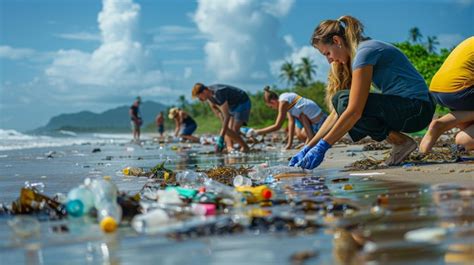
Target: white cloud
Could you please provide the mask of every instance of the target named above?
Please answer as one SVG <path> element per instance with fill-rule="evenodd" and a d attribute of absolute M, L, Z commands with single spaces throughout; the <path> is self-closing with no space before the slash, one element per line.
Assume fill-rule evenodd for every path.
<path fill-rule="evenodd" d="M 276 17 L 282 17 L 288 14 L 294 2 L 294 0 L 277 0 L 274 2 L 263 2 L 262 5 L 265 11 L 275 16 Z"/>
<path fill-rule="evenodd" d="M 140 7 L 131 0 L 104 0 L 102 9 L 98 16 L 99 27 L 101 36 L 100 46 L 91 53 L 84 52 L 77 50 L 61 50 L 57 52 L 52 63 L 45 71 L 50 83 L 63 92 L 72 92 L 77 84 L 97 96 L 98 92 L 104 95 L 125 91 L 131 86 L 144 87 L 161 82 L 166 77 L 161 71 L 150 67 L 149 60 L 149 55 L 137 38 L 137 29 Z M 88 92 L 82 89 L 81 93 Z"/>
<path fill-rule="evenodd" d="M 204 39 L 204 35 L 200 34 L 197 28 L 190 27 L 186 27 L 175 25 L 166 25 L 152 31 L 153 37 L 153 44 L 148 47 L 155 49 L 171 51 L 191 51 L 195 50 L 199 48 L 199 40 Z"/>
<path fill-rule="evenodd" d="M 441 34 L 437 35 L 437 40 L 438 38 L 440 48 L 445 48 L 450 49 L 457 45 L 465 39 L 461 34 Z"/>
<path fill-rule="evenodd" d="M 206 35 L 208 40 L 204 48 L 206 55 L 205 61 L 207 70 L 213 73 L 220 82 L 232 81 L 232 82 L 245 80 L 250 82 L 254 81 L 260 82 L 271 77 L 268 62 L 283 57 L 289 48 L 285 43 L 282 37 L 278 36 L 279 24 L 279 19 L 288 13 L 293 3 L 293 0 L 270 0 L 266 1 L 252 0 L 230 0 L 226 1 L 216 0 L 198 0 L 198 7 L 193 18 L 201 32 Z"/>
<path fill-rule="evenodd" d="M 1 45 L 0 48 L 0 58 L 4 58 L 12 60 L 16 60 L 27 59 L 35 54 L 35 51 L 31 49 L 23 48 L 14 48 L 10 46 L 5 45 Z"/>
<path fill-rule="evenodd" d="M 194 64 L 192 65 L 199 64 L 203 64 L 203 61 L 198 59 L 172 59 L 170 60 L 165 60 L 161 63 L 164 65 L 189 65 Z"/>
<path fill-rule="evenodd" d="M 91 41 L 99 41 L 102 39 L 101 38 L 100 34 L 96 34 L 87 32 L 78 32 L 76 33 L 67 33 L 57 34 L 56 36 L 60 38 L 71 40 Z"/>

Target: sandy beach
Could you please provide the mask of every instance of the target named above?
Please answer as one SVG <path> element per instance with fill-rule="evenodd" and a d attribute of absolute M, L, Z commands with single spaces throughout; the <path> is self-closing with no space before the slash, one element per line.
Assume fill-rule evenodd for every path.
<path fill-rule="evenodd" d="M 396 166 L 384 169 L 368 170 L 346 170 L 350 173 L 362 173 L 375 172 L 386 173 L 383 175 L 373 175 L 374 178 L 383 180 L 394 181 L 402 181 L 426 184 L 453 183 L 468 187 L 474 187 L 474 161 L 464 161 L 466 162 L 442 163 L 435 163 L 415 164 L 407 166 Z M 389 150 L 377 151 L 362 151 L 363 145 L 337 145 L 333 148 L 329 150 L 325 160 L 322 164 L 320 168 L 343 168 L 358 160 L 370 157 L 377 159 L 383 159 Z"/>

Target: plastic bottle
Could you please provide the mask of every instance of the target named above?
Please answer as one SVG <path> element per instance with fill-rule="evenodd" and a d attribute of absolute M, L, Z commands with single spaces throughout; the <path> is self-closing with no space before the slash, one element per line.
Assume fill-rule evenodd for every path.
<path fill-rule="evenodd" d="M 247 186 L 252 186 L 252 180 L 249 178 L 245 177 L 241 175 L 238 175 L 234 177 L 233 182 L 234 187 Z"/>
<path fill-rule="evenodd" d="M 194 189 L 190 189 L 179 187 L 168 187 L 164 190 L 176 190 L 180 196 L 185 198 L 186 199 L 192 199 L 198 192 L 198 191 Z"/>
<path fill-rule="evenodd" d="M 43 193 L 41 192 L 45 192 L 44 191 L 45 186 L 43 182 L 38 182 L 30 183 L 29 181 L 25 181 L 24 186 L 25 188 L 29 188 L 37 190 L 37 191 Z"/>
<path fill-rule="evenodd" d="M 137 232 L 142 233 L 150 232 L 159 229 L 163 225 L 169 222 L 170 218 L 166 211 L 159 209 L 154 209 L 147 213 L 138 215 L 133 218 L 132 222 L 132 226 Z"/>
<path fill-rule="evenodd" d="M 216 205 L 214 204 L 192 204 L 191 207 L 193 214 L 201 216 L 206 216 L 215 215 L 216 213 Z"/>
<path fill-rule="evenodd" d="M 127 176 L 140 176 L 144 174 L 145 172 L 142 168 L 134 167 L 127 167 L 122 170 L 122 173 Z"/>
<path fill-rule="evenodd" d="M 71 190 L 70 190 L 67 196 L 66 209 L 69 216 L 76 217 L 80 217 L 88 214 L 92 207 L 94 207 L 94 194 L 86 186 L 82 185 Z"/>
<path fill-rule="evenodd" d="M 49 213 L 54 214 L 58 216 L 65 216 L 66 212 L 63 205 L 47 196 L 40 193 L 34 188 L 25 187 L 21 189 L 19 200 L 12 202 L 11 209 L 12 207 L 12 213 L 17 214 L 29 214 L 33 212 L 41 211 L 46 210 L 53 210 Z"/>
<path fill-rule="evenodd" d="M 204 182 L 207 178 L 206 174 L 201 172 L 197 172 L 190 170 L 185 170 L 187 171 L 183 171 L 176 174 L 176 181 L 181 185 L 179 186 L 190 188 L 194 188 L 196 189 L 204 185 Z"/>
<path fill-rule="evenodd" d="M 170 189 L 166 190 L 160 190 L 156 191 L 156 195 L 157 199 L 158 202 L 164 204 L 182 204 L 183 202 L 180 197 L 179 192 L 175 189 Z"/>
<path fill-rule="evenodd" d="M 118 191 L 115 185 L 110 179 L 110 177 L 104 177 L 104 179 L 93 179 L 95 180 L 86 179 L 85 182 L 86 186 L 91 190 L 94 195 L 94 204 L 97 210 L 102 209 L 101 205 L 109 202 L 117 202 L 117 195 Z"/>
<path fill-rule="evenodd" d="M 110 176 L 106 176 L 102 179 L 96 179 L 94 180 L 86 179 L 85 183 L 90 189 L 94 195 L 94 204 L 97 211 L 97 215 L 98 221 L 102 230 L 107 233 L 114 232 L 117 228 L 121 221 L 122 215 L 122 210 L 120 206 L 117 202 L 117 196 L 118 190 L 115 184 L 111 180 Z"/>
<path fill-rule="evenodd" d="M 98 220 L 101 228 L 104 232 L 108 233 L 116 231 L 117 228 L 121 221 L 122 217 L 122 210 L 119 204 L 115 202 L 109 202 L 104 204 L 103 203 L 102 207 L 98 210 Z"/>
<path fill-rule="evenodd" d="M 268 186 L 264 185 L 259 185 L 261 186 L 253 187 L 236 187 L 237 191 L 242 193 L 246 199 L 247 203 L 255 203 L 269 200 L 272 197 L 273 193 L 271 189 Z"/>
<path fill-rule="evenodd" d="M 204 186 L 206 187 L 206 191 L 209 192 L 213 192 L 221 196 L 224 195 L 233 199 L 235 208 L 236 207 L 240 207 L 242 202 L 246 202 L 245 201 L 241 193 L 238 192 L 233 188 L 219 182 L 210 178 L 207 178 L 204 182 Z"/>

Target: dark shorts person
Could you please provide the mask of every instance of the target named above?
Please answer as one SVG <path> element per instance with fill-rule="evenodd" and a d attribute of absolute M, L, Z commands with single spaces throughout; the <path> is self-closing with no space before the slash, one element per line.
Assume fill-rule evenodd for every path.
<path fill-rule="evenodd" d="M 164 132 L 164 125 L 162 124 L 158 126 L 158 132 L 161 134 L 165 133 Z"/>
<path fill-rule="evenodd" d="M 474 110 L 474 87 L 470 87 L 456 92 L 447 93 L 435 92 L 430 92 L 437 102 L 440 105 L 454 111 L 469 111 Z"/>
<path fill-rule="evenodd" d="M 182 127 L 180 131 L 180 135 L 192 135 L 197 128 L 197 126 L 196 122 L 189 116 L 183 120 L 183 122 Z"/>
<path fill-rule="evenodd" d="M 377 141 L 382 141 L 386 139 L 390 131 L 410 133 L 419 131 L 428 126 L 432 119 L 435 109 L 435 105 L 433 100 L 427 101 L 416 99 L 410 99 L 394 95 L 370 93 L 368 97 L 362 116 L 348 133 L 354 142 L 356 142 L 368 136 Z M 332 99 L 333 106 L 340 117 L 347 107 L 349 100 L 349 94 L 350 90 L 345 89 L 336 93 Z"/>
<path fill-rule="evenodd" d="M 251 103 L 250 100 L 249 100 L 244 103 L 238 105 L 233 108 L 229 110 L 230 115 L 234 118 L 234 120 L 238 122 L 242 122 L 242 124 L 246 125 L 249 119 L 251 107 Z"/>

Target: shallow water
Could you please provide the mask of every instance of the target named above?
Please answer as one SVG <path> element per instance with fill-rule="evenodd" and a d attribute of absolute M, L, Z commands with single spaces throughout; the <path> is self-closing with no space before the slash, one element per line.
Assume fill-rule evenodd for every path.
<path fill-rule="evenodd" d="M 7 226 L 7 218 L 0 218 L 0 259 L 2 264 L 79 264 L 147 264 L 151 263 L 168 264 L 335 264 L 451 264 L 468 263 L 473 260 L 474 230 L 473 191 L 456 185 L 444 185 L 428 186 L 409 183 L 380 181 L 369 176 L 357 177 L 333 169 L 312 171 L 313 179 L 286 178 L 272 185 L 280 197 L 292 198 L 296 201 L 313 201 L 317 204 L 276 205 L 267 208 L 275 216 L 288 216 L 314 222 L 318 226 L 311 229 L 297 229 L 289 231 L 266 225 L 256 225 L 242 232 L 200 235 L 192 229 L 175 231 L 174 237 L 167 233 L 148 235 L 138 234 L 126 225 L 113 235 L 104 235 L 95 224 L 85 226 L 63 221 L 41 221 L 41 233 L 33 238 L 21 239 Z M 272 166 L 286 164 L 290 154 L 270 147 L 267 151 L 243 155 L 236 154 L 222 155 L 207 154 L 212 150 L 212 146 L 174 144 L 160 145 L 147 140 L 143 146 L 126 143 L 107 143 L 4 151 L 0 157 L 1 179 L 0 202 L 8 203 L 16 199 L 24 181 L 45 183 L 44 194 L 51 195 L 60 192 L 64 193 L 83 182 L 84 178 L 110 175 L 121 190 L 136 192 L 147 182 L 146 178 L 124 177 L 120 170 L 127 166 L 150 168 L 162 161 L 168 160 L 168 167 L 178 170 L 210 167 L 214 165 L 253 165 L 265 162 Z M 328 205 L 334 209 L 338 205 L 346 205 L 359 209 L 354 211 L 345 209 L 331 213 Z M 410 238 L 406 233 L 421 228 L 431 228 Z M 67 225 L 68 231 L 63 233 L 53 232 Z M 323 212 L 318 210 L 321 205 L 325 207 Z M 91 152 L 99 147 L 101 152 Z M 180 240 L 172 239 L 179 235 Z"/>

